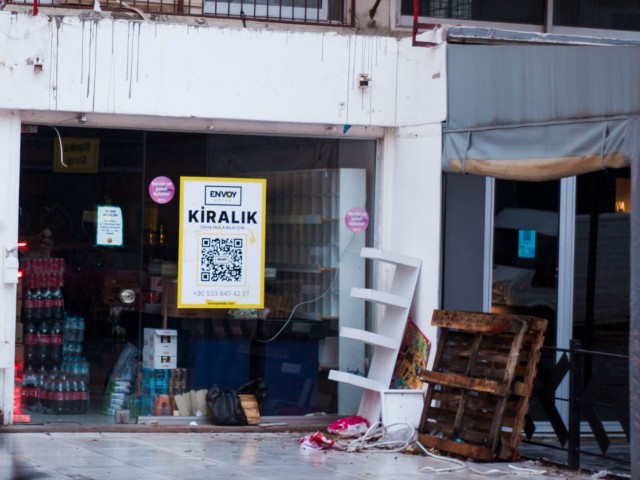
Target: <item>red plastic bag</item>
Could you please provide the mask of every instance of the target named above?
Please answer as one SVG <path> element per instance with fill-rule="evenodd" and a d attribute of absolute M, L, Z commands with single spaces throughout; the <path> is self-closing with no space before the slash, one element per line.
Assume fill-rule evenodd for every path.
<path fill-rule="evenodd" d="M 301 448 L 310 449 L 327 449 L 332 448 L 336 445 L 334 440 L 330 439 L 325 436 L 320 432 L 316 432 L 315 434 L 310 435 L 300 438 L 300 444 Z"/>
<path fill-rule="evenodd" d="M 330 433 L 338 435 L 342 437 L 359 437 L 366 433 L 369 428 L 369 423 L 365 418 L 358 416 L 353 416 L 347 417 L 335 421 L 330 424 L 327 430 Z"/>

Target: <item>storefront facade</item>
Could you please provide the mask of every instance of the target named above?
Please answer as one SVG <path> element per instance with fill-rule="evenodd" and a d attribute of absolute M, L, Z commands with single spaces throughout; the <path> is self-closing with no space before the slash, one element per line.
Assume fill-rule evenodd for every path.
<path fill-rule="evenodd" d="M 9 259 L 20 241 L 28 244 L 17 253 L 25 276 L 19 287 L 9 279 L 3 285 L 6 360 L 2 370 L 4 423 L 13 423 L 15 393 L 16 377 L 24 384 L 26 371 L 73 370 L 88 363 L 85 381 L 94 414 L 114 414 L 104 400 L 115 366 L 126 344 L 143 350 L 144 328 L 169 328 L 178 331 L 178 367 L 188 371 L 187 389 L 235 388 L 260 375 L 271 392 L 265 415 L 299 415 L 317 411 L 348 413 L 357 409 L 361 391 L 326 379 L 329 368 L 355 372 L 366 370 L 364 346 L 338 339 L 339 327 L 374 323 L 377 315 L 349 296 L 352 286 L 384 285 L 390 270 L 370 266 L 358 255 L 362 246 L 373 246 L 419 257 L 424 265 L 412 306 L 412 316 L 428 336 L 430 312 L 438 305 L 441 122 L 444 118 L 444 48 L 414 49 L 409 40 L 348 34 L 224 28 L 105 19 L 89 22 L 73 16 L 2 15 L 10 45 L 2 89 L 16 94 L 2 99 L 3 174 L 8 186 L 2 206 L 2 243 Z M 230 309 L 176 309 L 173 290 L 179 246 L 180 180 L 184 178 L 266 178 L 265 312 L 249 312 L 249 318 L 236 318 Z M 35 361 L 31 340 L 16 343 L 14 325 L 21 325 L 26 336 L 52 337 L 59 327 L 82 332 L 60 353 L 38 345 Z M 122 244 L 114 247 L 96 241 L 100 207 L 116 207 L 122 214 Z M 172 181 L 176 195 L 166 203 L 149 193 L 153 181 L 163 177 Z M 367 229 L 349 228 L 344 215 L 351 208 L 365 209 L 369 218 Z M 59 317 L 33 298 L 56 296 L 60 286 L 66 317 Z M 33 411 L 33 417 L 55 422 L 56 406 Z M 66 388 L 53 378 L 41 390 L 84 390 L 78 383 Z M 427 208 L 416 204 L 416 191 L 426 192 L 430 200 Z M 213 45 L 204 59 L 194 45 Z M 83 413 L 61 406 L 57 414 Z M 372 81 L 361 87 L 361 73 Z M 165 315 L 161 299 L 170 301 Z"/>
<path fill-rule="evenodd" d="M 452 27 L 423 34 L 430 47 L 413 47 L 410 39 L 345 33 L 247 29 L 113 20 L 85 21 L 76 17 L 35 17 L 18 15 L 0 17 L 12 47 L 0 88 L 17 94 L 2 98 L 0 171 L 7 184 L 1 203 L 0 243 L 11 248 L 26 236 L 65 257 L 64 303 L 85 321 L 85 352 L 102 356 L 92 366 L 94 396 L 99 395 L 124 343 L 141 344 L 144 327 L 165 325 L 179 331 L 180 367 L 191 371 L 190 387 L 203 388 L 214 382 L 234 388 L 260 373 L 281 393 L 267 414 L 352 413 L 357 409 L 361 391 L 325 380 L 326 368 L 365 372 L 368 358 L 362 346 L 340 338 L 332 356 L 327 353 L 348 319 L 358 319 L 357 327 L 375 326 L 382 312 L 350 301 L 352 286 L 386 287 L 392 269 L 371 266 L 357 257 L 360 246 L 373 246 L 417 257 L 423 262 L 410 316 L 433 343 L 438 333 L 429 325 L 433 308 L 524 311 L 552 319 L 547 345 L 565 348 L 572 337 L 624 351 L 629 333 L 629 258 L 617 253 L 629 251 L 631 176 L 628 166 L 635 157 L 635 116 L 640 109 L 633 82 L 617 82 L 621 78 L 638 78 L 637 47 L 575 46 L 568 39 L 547 38 L 549 45 L 526 45 L 530 38 L 480 39 Z M 155 278 L 171 271 L 178 254 L 178 195 L 166 205 L 152 200 L 148 186 L 160 176 L 179 184 L 181 177 L 267 178 L 267 212 L 281 218 L 267 229 L 265 288 L 274 316 L 265 320 L 229 319 L 230 311 L 173 312 L 164 324 L 158 312 Z M 16 286 L 6 280 L 2 288 L 5 362 L 2 366 L 4 423 L 12 423 L 14 402 Z M 57 166 L 56 148 L 65 140 L 99 142 L 97 171 L 71 173 Z M 104 204 L 123 208 L 124 246 L 115 249 L 94 245 L 94 210 Z M 544 178 L 502 176 L 485 166 L 515 159 L 521 161 L 548 159 L 562 170 Z M 371 220 L 363 233 L 350 230 L 344 223 L 345 208 L 365 208 Z M 597 298 L 593 290 L 593 266 L 617 267 L 615 281 L 599 279 L 612 290 Z M 324 193 L 334 208 L 327 216 L 307 208 L 321 201 Z M 615 232 L 604 239 L 605 253 L 592 245 L 598 230 Z M 580 89 L 585 63 L 595 90 Z M 128 307 L 119 296 L 130 289 L 140 301 Z M 309 220 L 315 215 L 328 220 L 326 233 Z M 613 312 L 610 306 L 622 307 L 602 323 L 598 312 Z M 568 159 L 587 169 L 561 169 Z M 527 279 L 524 299 L 515 278 Z M 497 41 L 513 45 L 457 45 Z M 210 46 L 206 57 L 193 44 Z M 513 247 L 523 247 L 522 256 L 513 255 Z M 48 229 L 54 238 L 39 238 Z"/>

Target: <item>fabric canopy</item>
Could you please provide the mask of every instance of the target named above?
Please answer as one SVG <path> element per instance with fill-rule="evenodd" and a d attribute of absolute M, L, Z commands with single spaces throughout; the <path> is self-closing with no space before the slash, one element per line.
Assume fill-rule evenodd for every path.
<path fill-rule="evenodd" d="M 589 172 L 603 168 L 628 167 L 634 154 L 628 146 L 635 143 L 629 139 L 637 134 L 635 117 L 640 111 L 640 46 L 613 46 L 544 44 L 544 38 L 538 44 L 522 43 L 530 40 L 526 34 L 510 32 L 513 43 L 505 45 L 447 44 L 447 121 L 443 128 L 443 170 L 449 172 L 472 173 L 506 179 L 536 181 L 555 179 Z M 458 28 L 456 35 L 464 37 L 464 29 Z M 514 35 L 525 35 L 520 44 Z"/>
<path fill-rule="evenodd" d="M 566 122 L 503 128 L 484 128 L 445 132 L 443 138 L 442 169 L 447 172 L 475 174 L 503 179 L 530 181 L 543 181 L 587 173 L 605 168 L 622 168 L 630 165 L 630 159 L 635 154 L 632 150 L 638 130 L 636 116 L 614 119 L 577 122 Z"/>

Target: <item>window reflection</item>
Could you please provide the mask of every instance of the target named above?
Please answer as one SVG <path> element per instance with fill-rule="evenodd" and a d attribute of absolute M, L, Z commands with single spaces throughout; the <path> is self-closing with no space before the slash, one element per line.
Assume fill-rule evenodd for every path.
<path fill-rule="evenodd" d="M 597 2 L 582 0 L 555 0 L 554 5 L 554 21 L 556 25 L 573 27 L 636 31 L 640 31 L 640 7 L 635 0 L 617 0 L 605 2 Z"/>
<path fill-rule="evenodd" d="M 523 0 L 516 2 L 508 0 L 421 0 L 419 4 L 419 15 L 428 17 L 495 22 L 526 24 L 542 24 L 544 19 L 544 12 L 545 0 Z M 401 9 L 402 15 L 413 15 L 413 0 L 402 0 Z"/>
<path fill-rule="evenodd" d="M 492 312 L 535 315 L 550 321 L 545 338 L 545 344 L 555 346 L 557 295 L 558 233 L 559 181 L 533 183 L 496 180 L 493 259 Z"/>
<path fill-rule="evenodd" d="M 574 338 L 581 340 L 586 348 L 598 350 L 626 350 L 629 324 L 629 245 L 630 237 L 629 198 L 629 168 L 617 171 L 602 171 L 578 177 L 577 184 L 574 283 Z"/>

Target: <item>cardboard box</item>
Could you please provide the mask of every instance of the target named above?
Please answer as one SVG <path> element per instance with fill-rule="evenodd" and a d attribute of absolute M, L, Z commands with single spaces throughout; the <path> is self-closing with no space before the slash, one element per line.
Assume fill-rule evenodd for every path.
<path fill-rule="evenodd" d="M 143 368 L 160 369 L 173 369 L 177 368 L 177 355 L 161 355 L 144 348 L 142 357 Z"/>
<path fill-rule="evenodd" d="M 176 330 L 144 328 L 144 333 L 143 350 L 157 356 L 177 356 L 177 341 L 178 335 Z"/>

